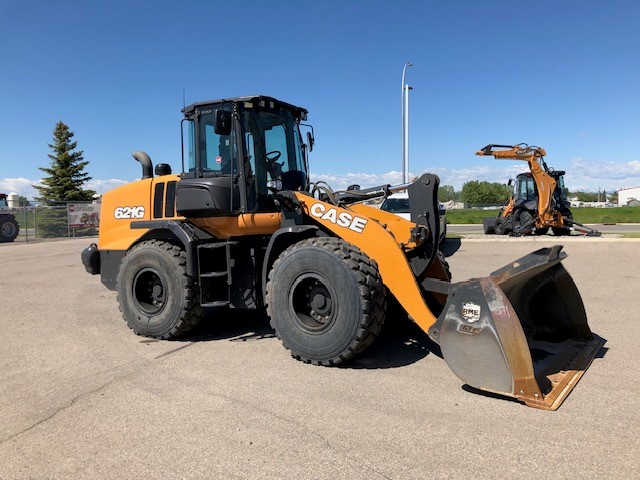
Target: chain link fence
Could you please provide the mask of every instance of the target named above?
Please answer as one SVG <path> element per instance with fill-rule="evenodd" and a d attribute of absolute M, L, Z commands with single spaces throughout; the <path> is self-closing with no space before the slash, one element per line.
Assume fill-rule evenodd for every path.
<path fill-rule="evenodd" d="M 45 204 L 30 201 L 28 206 L 22 206 L 14 208 L 3 208 L 0 213 L 6 221 L 8 216 L 13 216 L 19 230 L 14 242 L 29 242 L 47 239 L 97 236 L 99 229 L 99 216 L 100 204 L 93 202 L 49 202 Z M 2 228 L 2 233 L 10 234 L 13 228 L 8 224 Z M 3 241 L 8 241 L 9 237 L 5 236 Z"/>

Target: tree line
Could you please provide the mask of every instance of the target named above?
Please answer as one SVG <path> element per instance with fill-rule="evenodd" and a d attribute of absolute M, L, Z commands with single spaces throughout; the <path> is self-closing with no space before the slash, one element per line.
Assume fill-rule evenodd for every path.
<path fill-rule="evenodd" d="M 477 204 L 494 205 L 503 204 L 507 202 L 512 194 L 512 187 L 502 183 L 473 180 L 464 183 L 460 191 L 456 191 L 454 187 L 450 185 L 442 185 L 439 187 L 438 198 L 440 202 L 462 202 L 466 204 Z M 617 202 L 617 192 L 608 195 L 606 191 L 592 192 L 574 191 L 576 192 L 569 192 L 568 196 L 577 198 L 580 202 L 591 202 L 604 201 Z"/>

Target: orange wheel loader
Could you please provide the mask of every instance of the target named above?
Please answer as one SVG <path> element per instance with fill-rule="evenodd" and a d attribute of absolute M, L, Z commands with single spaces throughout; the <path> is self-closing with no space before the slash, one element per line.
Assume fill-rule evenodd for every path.
<path fill-rule="evenodd" d="M 438 249 L 438 177 L 427 173 L 414 182 L 394 187 L 387 185 L 361 190 L 333 191 L 326 183 L 309 183 L 308 158 L 315 142 L 312 128 L 304 138 L 300 130 L 308 111 L 264 95 L 197 102 L 183 109 L 183 172 L 174 175 L 167 164 L 158 164 L 154 171 L 149 157 L 141 151 L 133 154 L 142 166 L 142 179 L 103 194 L 99 240 L 81 253 L 87 272 L 100 275 L 103 284 L 117 292 L 117 301 L 126 323 L 137 334 L 166 340 L 185 334 L 200 321 L 205 310 L 265 308 L 274 331 L 293 357 L 310 364 L 333 366 L 352 360 L 374 342 L 384 322 L 387 302 L 392 296 L 431 339 L 440 345 L 444 360 L 462 381 L 475 388 L 517 398 L 533 408 L 556 409 L 575 385 L 604 342 L 590 331 L 580 294 L 561 262 L 565 256 L 560 246 L 538 250 L 484 277 L 451 284 L 446 261 Z M 397 190 L 409 190 L 411 221 L 362 203 L 368 199 L 383 198 Z"/>

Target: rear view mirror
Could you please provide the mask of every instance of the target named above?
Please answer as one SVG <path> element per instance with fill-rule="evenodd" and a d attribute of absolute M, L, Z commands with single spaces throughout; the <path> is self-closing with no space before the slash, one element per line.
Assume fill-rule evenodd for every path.
<path fill-rule="evenodd" d="M 214 132 L 218 135 L 231 135 L 231 112 L 224 110 L 216 110 Z"/>
<path fill-rule="evenodd" d="M 309 151 L 312 151 L 315 141 L 313 136 L 311 132 L 307 132 L 307 140 L 309 147 Z"/>

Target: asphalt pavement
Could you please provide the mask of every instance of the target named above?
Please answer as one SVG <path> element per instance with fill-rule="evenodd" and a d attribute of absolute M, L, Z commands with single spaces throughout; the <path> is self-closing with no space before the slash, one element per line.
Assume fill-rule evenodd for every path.
<path fill-rule="evenodd" d="M 564 404 L 555 412 L 532 409 L 513 401 L 469 391 L 450 371 L 421 330 L 390 317 L 397 326 L 386 330 L 382 338 L 355 363 L 341 368 L 323 368 L 294 361 L 277 340 L 263 315 L 238 311 L 209 315 L 201 328 L 183 341 L 158 341 L 135 336 L 121 318 L 114 294 L 102 286 L 98 277 L 87 274 L 80 263 L 80 252 L 88 240 L 3 245 L 0 249 L 1 330 L 0 357 L 0 479 L 57 478 L 370 479 L 472 478 L 476 479 L 637 478 L 639 470 L 640 389 L 638 381 L 640 242 L 632 239 L 566 238 L 567 266 L 583 296 L 591 328 L 608 342 Z M 564 241 L 551 237 L 500 241 L 449 239 L 447 246 L 454 281 L 487 274 L 533 250 Z"/>

